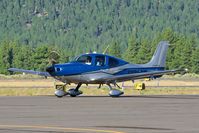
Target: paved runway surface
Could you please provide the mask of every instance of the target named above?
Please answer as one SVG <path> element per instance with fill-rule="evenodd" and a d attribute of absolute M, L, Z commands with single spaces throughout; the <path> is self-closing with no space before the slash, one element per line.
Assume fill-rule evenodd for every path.
<path fill-rule="evenodd" d="M 75 133 L 199 133 L 199 96 L 129 96 L 117 98 L 106 97 L 101 96 L 97 97 L 91 96 L 82 96 L 74 98 L 69 97 L 59 98 L 52 96 L 36 96 L 32 97 L 0 97 L 0 132 L 3 133 Z"/>

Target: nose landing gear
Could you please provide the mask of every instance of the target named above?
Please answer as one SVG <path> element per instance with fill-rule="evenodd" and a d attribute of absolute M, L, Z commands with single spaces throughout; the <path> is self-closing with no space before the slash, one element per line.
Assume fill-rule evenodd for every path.
<path fill-rule="evenodd" d="M 60 98 L 64 96 L 69 95 L 72 97 L 75 97 L 84 93 L 78 89 L 81 87 L 82 83 L 79 83 L 76 88 L 69 89 L 68 91 L 64 91 L 66 90 L 66 85 L 68 84 L 63 84 L 65 85 L 61 84 L 55 85 L 55 90 L 56 88 L 55 95 L 56 96 Z"/>
<path fill-rule="evenodd" d="M 56 88 L 55 95 L 56 96 L 59 98 L 60 98 L 67 95 L 68 94 L 65 90 L 66 88 L 66 84 L 62 85 L 58 84 L 60 85 L 55 85 L 55 90 Z"/>

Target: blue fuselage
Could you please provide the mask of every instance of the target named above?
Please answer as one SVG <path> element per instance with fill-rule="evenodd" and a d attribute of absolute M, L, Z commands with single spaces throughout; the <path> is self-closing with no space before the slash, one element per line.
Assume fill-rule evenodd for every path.
<path fill-rule="evenodd" d="M 83 56 L 88 56 L 91 57 L 91 61 L 90 64 L 88 64 L 84 62 L 78 61 L 78 58 L 74 61 L 68 63 L 62 64 L 57 64 L 50 67 L 53 67 L 53 71 L 51 71 L 51 75 L 54 76 L 66 76 L 79 75 L 87 73 L 90 73 L 98 71 L 102 71 L 104 72 L 113 70 L 116 72 L 114 72 L 110 73 L 113 75 L 120 75 L 127 74 L 140 73 L 153 71 L 157 71 L 164 70 L 164 68 L 162 67 L 145 67 L 141 65 L 137 65 L 129 64 L 129 63 L 125 61 L 111 56 L 100 54 L 83 54 L 85 55 L 81 55 L 79 58 Z M 97 65 L 96 61 L 97 57 L 103 57 L 104 60 L 103 65 Z M 126 65 L 130 65 L 130 67 L 124 67 L 123 69 L 123 66 L 128 66 Z M 110 62 L 116 61 L 112 65 Z M 120 69 L 115 71 L 116 68 Z"/>

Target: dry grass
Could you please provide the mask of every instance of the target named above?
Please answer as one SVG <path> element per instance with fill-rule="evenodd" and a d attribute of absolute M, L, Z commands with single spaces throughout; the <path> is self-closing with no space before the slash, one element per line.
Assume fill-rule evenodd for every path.
<path fill-rule="evenodd" d="M 26 96 L 45 95 L 54 95 L 54 84 L 53 79 L 1 79 L 0 82 L 0 96 Z M 124 86 L 128 86 L 128 88 L 124 89 L 125 95 L 168 95 L 189 94 L 199 94 L 199 87 L 192 88 L 186 87 L 187 88 L 182 87 L 162 88 L 147 87 L 147 89 L 142 91 L 134 90 L 133 87 L 133 83 L 131 82 L 125 82 Z M 152 81 L 142 81 L 145 82 L 147 86 L 158 86 L 156 85 L 163 86 L 199 86 L 199 82 L 196 80 L 191 81 L 183 80 L 163 80 L 157 81 L 159 80 L 156 80 Z M 88 87 L 84 85 L 80 88 L 84 93 L 84 95 L 108 95 L 109 89 L 105 86 L 104 85 L 101 89 L 97 89 L 98 86 L 96 86 Z M 74 85 L 70 85 L 72 86 L 68 86 L 68 89 L 72 87 L 74 87 Z"/>
<path fill-rule="evenodd" d="M 166 88 L 149 88 L 151 89 L 142 90 L 142 91 L 130 89 L 125 89 L 124 91 L 125 95 L 187 95 L 185 94 L 192 95 L 198 95 L 199 93 L 199 88 L 174 88 L 170 89 Z M 52 88 L 29 88 L 21 89 L 7 88 L 5 89 L 0 89 L 0 96 L 30 96 L 47 95 L 54 95 L 54 91 L 56 91 Z M 107 88 L 98 89 L 94 88 L 84 88 L 80 89 L 84 92 L 84 95 L 108 95 L 109 91 Z"/>

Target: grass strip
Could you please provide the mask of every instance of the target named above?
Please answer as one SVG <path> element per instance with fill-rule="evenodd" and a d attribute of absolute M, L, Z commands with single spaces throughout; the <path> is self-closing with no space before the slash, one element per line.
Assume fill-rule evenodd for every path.
<path fill-rule="evenodd" d="M 148 88 L 144 90 L 140 91 L 140 90 L 129 89 L 129 88 L 124 90 L 124 94 L 127 95 L 199 95 L 199 88 Z M 0 96 L 31 96 L 48 95 L 54 95 L 54 91 L 56 91 L 52 88 L 16 88 L 18 89 L 12 88 L 5 88 L 7 89 L 1 88 L 0 91 Z M 97 96 L 104 95 L 108 95 L 109 91 L 107 88 L 95 89 L 97 88 L 83 88 L 80 90 L 82 90 L 84 95 L 92 95 Z"/>

